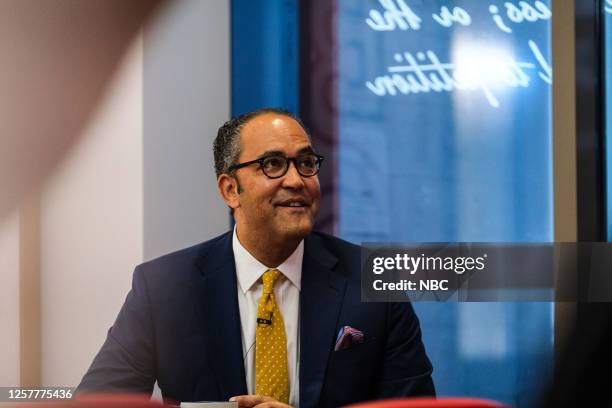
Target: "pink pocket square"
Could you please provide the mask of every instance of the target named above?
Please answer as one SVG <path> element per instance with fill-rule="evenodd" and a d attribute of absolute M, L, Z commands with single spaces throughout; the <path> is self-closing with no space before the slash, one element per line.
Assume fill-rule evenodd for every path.
<path fill-rule="evenodd" d="M 349 348 L 354 345 L 363 343 L 364 339 L 364 335 L 362 331 L 356 329 L 349 326 L 343 326 L 340 330 L 337 337 L 334 349 L 334 351 L 337 351 Z"/>

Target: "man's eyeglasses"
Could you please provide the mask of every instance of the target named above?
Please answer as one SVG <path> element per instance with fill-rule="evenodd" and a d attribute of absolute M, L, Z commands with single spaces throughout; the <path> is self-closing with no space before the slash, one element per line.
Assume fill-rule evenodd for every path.
<path fill-rule="evenodd" d="M 306 177 L 310 177 L 316 175 L 319 171 L 322 162 L 324 157 L 313 153 L 310 153 L 291 158 L 279 155 L 273 155 L 242 163 L 232 165 L 228 169 L 229 172 L 254 164 L 259 164 L 264 174 L 269 178 L 273 179 L 282 177 L 287 173 L 290 162 L 294 163 L 296 169 L 301 176 Z"/>

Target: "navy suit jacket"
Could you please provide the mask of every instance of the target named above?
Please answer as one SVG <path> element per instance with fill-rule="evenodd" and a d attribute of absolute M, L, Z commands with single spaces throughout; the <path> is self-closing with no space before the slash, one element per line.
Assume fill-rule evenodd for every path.
<path fill-rule="evenodd" d="M 79 386 L 78 391 L 122 391 L 151 393 L 156 379 L 165 399 L 177 401 L 227 400 L 234 395 L 247 394 L 242 346 L 235 266 L 232 247 L 232 233 L 228 232 L 207 242 L 146 262 L 135 269 L 132 288 L 105 342 Z M 435 395 L 431 377 L 432 367 L 422 344 L 419 323 L 410 303 L 361 303 L 360 298 L 360 250 L 358 246 L 325 234 L 311 233 L 305 240 L 300 299 L 300 339 L 299 374 L 301 407 L 335 407 L 354 402 L 387 397 Z M 364 342 L 345 349 L 334 351 L 336 337 L 342 326 L 350 326 L 364 332 Z"/>

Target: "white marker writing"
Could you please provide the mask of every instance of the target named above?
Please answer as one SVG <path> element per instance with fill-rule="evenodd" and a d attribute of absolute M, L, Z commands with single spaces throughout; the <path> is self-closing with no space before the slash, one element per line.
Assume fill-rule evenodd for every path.
<path fill-rule="evenodd" d="M 471 23 L 471 17 L 468 12 L 464 9 L 460 7 L 453 7 L 452 12 L 446 6 L 442 6 L 439 14 L 432 14 L 433 19 L 441 25 L 445 27 L 449 27 L 456 23 L 465 26 L 469 26 Z"/>
<path fill-rule="evenodd" d="M 496 24 L 499 29 L 507 33 L 512 33 L 512 29 L 505 25 L 503 19 L 499 14 L 499 10 L 497 6 L 495 5 L 489 5 L 489 10 L 492 15 L 493 20 Z"/>
<path fill-rule="evenodd" d="M 543 71 L 538 72 L 540 78 L 549 84 L 552 84 L 552 69 L 550 65 L 546 60 L 543 55 L 536 43 L 532 40 L 529 40 L 528 43 L 530 48 Z"/>
<path fill-rule="evenodd" d="M 392 31 L 397 28 L 401 30 L 406 30 L 410 29 L 419 31 L 421 23 L 421 18 L 413 12 L 411 8 L 406 4 L 404 0 L 379 0 L 380 5 L 386 10 L 381 14 L 380 11 L 373 9 L 369 11 L 369 16 L 366 20 L 367 25 L 375 31 Z"/>
<path fill-rule="evenodd" d="M 511 87 L 528 87 L 531 79 L 525 70 L 537 68 L 535 63 L 517 61 L 509 56 L 496 59 L 494 64 L 486 64 L 466 67 L 455 63 L 441 63 L 436 54 L 430 49 L 424 52 L 420 51 L 415 54 L 408 52 L 394 54 L 394 60 L 397 65 L 387 66 L 388 74 L 379 76 L 365 83 L 366 87 L 377 96 L 424 93 L 460 90 L 480 90 L 492 107 L 499 107 L 499 101 L 492 89 L 501 84 Z M 550 65 L 534 41 L 530 39 L 528 43 L 540 69 L 538 76 L 549 85 L 552 81 L 552 73 Z"/>

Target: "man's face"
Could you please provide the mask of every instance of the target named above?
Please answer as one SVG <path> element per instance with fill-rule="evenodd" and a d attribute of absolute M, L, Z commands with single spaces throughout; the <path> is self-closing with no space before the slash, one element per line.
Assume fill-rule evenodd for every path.
<path fill-rule="evenodd" d="M 240 234 L 248 234 L 259 239 L 267 239 L 271 236 L 279 238 L 303 238 L 312 230 L 315 217 L 319 209 L 320 193 L 318 176 L 304 177 L 297 172 L 294 163 L 290 163 L 287 173 L 280 178 L 269 179 L 257 163 L 237 170 L 236 175 L 241 188 L 235 213 L 236 223 Z M 241 163 L 272 155 L 282 155 L 291 158 L 313 151 L 308 137 L 303 128 L 293 119 L 283 115 L 270 113 L 260 115 L 250 120 L 241 130 L 241 154 L 237 162 Z"/>

